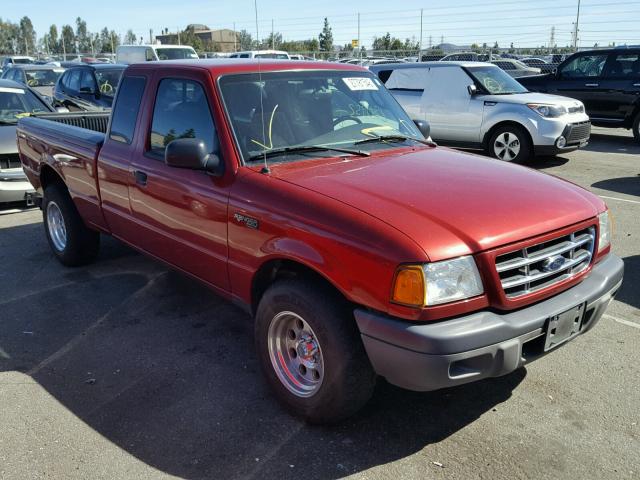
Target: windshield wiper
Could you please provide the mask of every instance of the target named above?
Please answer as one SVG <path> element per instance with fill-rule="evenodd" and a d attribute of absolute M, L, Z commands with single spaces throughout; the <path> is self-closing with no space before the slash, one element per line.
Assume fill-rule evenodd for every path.
<path fill-rule="evenodd" d="M 378 142 L 398 142 L 403 141 L 410 140 L 427 145 L 433 147 L 438 145 L 434 142 L 424 139 L 417 138 L 409 136 L 399 135 L 379 135 L 368 138 L 356 141 L 353 145 L 358 145 L 362 144 Z"/>
<path fill-rule="evenodd" d="M 353 155 L 366 156 L 370 156 L 370 153 L 365 151 L 353 149 L 349 149 L 338 147 L 333 147 L 321 145 L 302 145 L 298 146 L 292 146 L 273 149 L 249 156 L 249 160 L 256 160 L 293 153 L 319 152 L 322 151 L 334 151 Z"/>

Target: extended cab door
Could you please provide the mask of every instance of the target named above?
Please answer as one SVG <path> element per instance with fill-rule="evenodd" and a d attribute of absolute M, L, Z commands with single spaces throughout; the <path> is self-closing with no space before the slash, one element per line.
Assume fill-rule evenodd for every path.
<path fill-rule="evenodd" d="M 640 50 L 632 53 L 621 52 L 616 54 L 611 54 L 605 68 L 603 83 L 606 95 L 603 95 L 601 107 L 601 118 L 613 122 L 628 123 L 633 120 L 633 115 L 638 107 L 640 100 Z"/>
<path fill-rule="evenodd" d="M 157 70 L 146 98 L 141 136 L 138 140 L 130 167 L 129 199 L 136 228 L 128 236 L 128 240 L 136 246 L 221 289 L 228 290 L 227 260 L 227 210 L 229 187 L 223 179 L 214 177 L 204 171 L 170 167 L 164 163 L 165 146 L 178 137 L 203 139 L 210 152 L 220 154 L 219 145 L 213 113 L 213 100 L 210 96 L 213 87 L 208 72 L 202 69 L 180 69 L 180 75 L 163 74 L 163 70 Z"/>

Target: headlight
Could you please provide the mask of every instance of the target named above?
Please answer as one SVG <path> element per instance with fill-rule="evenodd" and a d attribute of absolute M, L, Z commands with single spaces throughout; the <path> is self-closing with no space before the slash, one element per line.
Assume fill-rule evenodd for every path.
<path fill-rule="evenodd" d="M 470 255 L 450 260 L 419 265 L 403 266 L 399 268 L 394 280 L 392 295 L 392 301 L 402 304 L 421 307 L 442 304 L 477 296 L 483 293 L 483 285 L 474 259 Z"/>
<path fill-rule="evenodd" d="M 611 222 L 608 210 L 598 215 L 599 225 L 598 251 L 601 251 L 607 247 L 611 244 Z"/>
<path fill-rule="evenodd" d="M 554 118 L 559 117 L 568 113 L 568 109 L 564 106 L 560 105 L 534 104 L 527 104 L 528 107 L 543 117 L 550 118 Z"/>

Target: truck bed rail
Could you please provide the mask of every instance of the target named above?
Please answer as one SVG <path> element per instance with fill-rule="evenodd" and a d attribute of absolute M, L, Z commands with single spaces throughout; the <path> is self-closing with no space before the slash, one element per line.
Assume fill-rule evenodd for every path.
<path fill-rule="evenodd" d="M 69 113 L 43 113 L 33 114 L 32 117 L 53 121 L 86 129 L 102 133 L 106 133 L 108 125 L 110 113 L 108 112 L 71 112 Z"/>

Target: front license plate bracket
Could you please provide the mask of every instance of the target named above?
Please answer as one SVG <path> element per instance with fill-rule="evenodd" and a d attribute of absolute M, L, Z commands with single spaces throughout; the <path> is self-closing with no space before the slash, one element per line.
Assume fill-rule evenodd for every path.
<path fill-rule="evenodd" d="M 547 327 L 544 350 L 547 351 L 556 347 L 570 339 L 579 333 L 582 323 L 586 304 L 583 303 L 571 309 L 554 316 L 550 317 L 547 323 Z"/>

